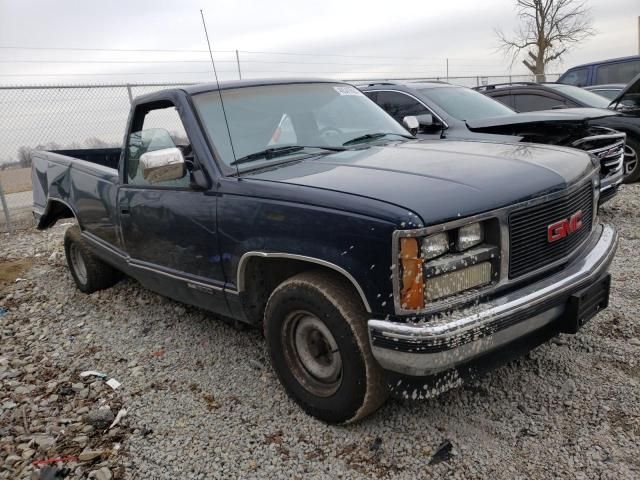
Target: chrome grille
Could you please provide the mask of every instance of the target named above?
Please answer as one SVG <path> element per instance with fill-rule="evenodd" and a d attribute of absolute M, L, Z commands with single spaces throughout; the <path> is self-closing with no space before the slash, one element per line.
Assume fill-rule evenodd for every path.
<path fill-rule="evenodd" d="M 587 182 L 584 186 L 567 194 L 544 203 L 514 211 L 509 216 L 510 245 L 509 272 L 509 278 L 518 277 L 554 263 L 566 257 L 584 241 L 592 229 L 593 209 L 593 188 L 591 182 Z M 548 239 L 548 226 L 554 223 L 568 218 L 579 210 L 582 210 L 582 227 L 571 234 L 559 240 L 550 243 Z"/>
<path fill-rule="evenodd" d="M 625 151 L 625 144 L 626 134 L 604 127 L 591 127 L 589 136 L 580 139 L 572 143 L 572 146 L 586 151 L 597 157 L 601 165 L 600 174 L 602 179 L 619 174 L 622 170 Z"/>

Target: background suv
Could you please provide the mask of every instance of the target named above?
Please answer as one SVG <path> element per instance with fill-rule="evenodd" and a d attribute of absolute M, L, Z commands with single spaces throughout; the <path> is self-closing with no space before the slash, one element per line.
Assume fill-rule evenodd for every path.
<path fill-rule="evenodd" d="M 420 124 L 418 137 L 428 139 L 465 139 L 513 143 L 526 142 L 566 146 L 577 148 L 588 151 L 598 158 L 601 164 L 601 203 L 613 197 L 623 176 L 624 134 L 597 124 L 602 117 L 615 116 L 615 112 L 599 109 L 552 110 L 544 112 L 517 113 L 510 108 L 474 90 L 441 82 L 383 82 L 360 85 L 362 91 L 402 125 L 405 116 L 416 116 Z"/>
<path fill-rule="evenodd" d="M 487 85 L 475 89 L 519 112 L 528 112 L 552 109 L 579 108 L 608 108 L 612 100 L 579 87 L 557 83 L 537 83 L 524 82 L 518 83 Z M 638 153 L 640 153 L 640 115 L 636 112 L 621 110 L 617 110 L 618 115 L 604 117 L 598 120 L 598 125 L 608 127 L 626 134 L 625 171 L 625 183 L 631 183 L 640 179 L 640 164 L 638 160 Z"/>

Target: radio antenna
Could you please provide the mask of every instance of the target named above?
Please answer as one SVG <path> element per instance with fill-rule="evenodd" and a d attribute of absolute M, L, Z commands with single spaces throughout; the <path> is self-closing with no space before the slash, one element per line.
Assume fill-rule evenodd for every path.
<path fill-rule="evenodd" d="M 211 46 L 208 34 L 204 15 L 202 9 L 200 9 L 201 16 L 205 35 L 215 78 L 223 114 L 230 143 L 231 150 L 235 163 L 236 157 L 231 134 L 228 120 L 221 91 L 214 60 Z M 240 176 L 239 168 L 236 163 L 236 171 L 239 178 Z"/>

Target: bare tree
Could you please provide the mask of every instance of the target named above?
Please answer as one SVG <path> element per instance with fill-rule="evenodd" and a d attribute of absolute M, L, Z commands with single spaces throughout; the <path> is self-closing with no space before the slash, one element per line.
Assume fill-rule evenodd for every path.
<path fill-rule="evenodd" d="M 31 153 L 33 149 L 27 146 L 21 146 L 18 150 L 18 164 L 19 168 L 26 168 L 31 166 Z"/>
<path fill-rule="evenodd" d="M 516 10 L 522 24 L 513 32 L 513 36 L 508 36 L 498 29 L 496 31 L 500 44 L 500 48 L 506 55 L 511 57 L 512 64 L 521 54 L 526 52 L 527 58 L 523 59 L 523 63 L 536 77 L 540 82 L 545 80 L 545 67 L 552 62 L 556 61 L 574 45 L 584 40 L 595 33 L 592 27 L 589 10 L 586 6 L 586 0 L 516 0 Z"/>

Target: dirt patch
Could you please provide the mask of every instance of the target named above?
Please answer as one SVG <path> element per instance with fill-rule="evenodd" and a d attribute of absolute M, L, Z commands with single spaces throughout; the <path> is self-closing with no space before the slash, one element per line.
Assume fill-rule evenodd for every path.
<path fill-rule="evenodd" d="M 0 171 L 0 181 L 5 194 L 8 194 L 27 191 L 31 190 L 31 168 L 20 168 L 18 169 L 11 169 Z"/>
<path fill-rule="evenodd" d="M 26 259 L 12 260 L 4 260 L 0 259 L 0 292 L 5 285 L 12 283 L 33 265 L 33 259 L 27 258 Z"/>

